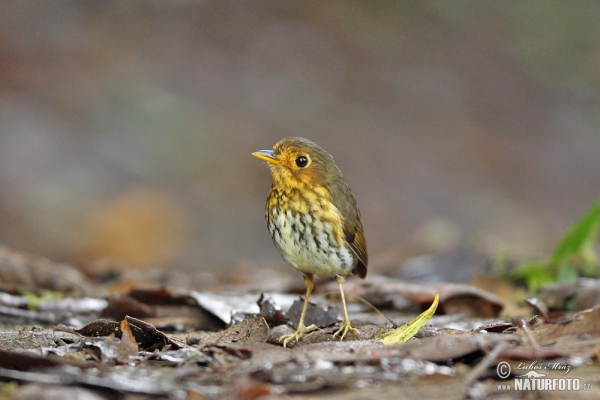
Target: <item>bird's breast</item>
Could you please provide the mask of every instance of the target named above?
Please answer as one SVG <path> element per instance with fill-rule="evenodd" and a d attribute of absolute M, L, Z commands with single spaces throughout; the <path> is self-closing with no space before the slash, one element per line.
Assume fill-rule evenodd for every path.
<path fill-rule="evenodd" d="M 283 190 L 273 187 L 267 201 L 266 214 L 268 229 L 275 244 L 285 261 L 300 272 L 326 276 L 339 275 L 345 276 L 349 274 L 358 261 L 344 239 L 342 225 L 343 221 L 334 205 L 328 201 L 325 192 L 313 191 Z"/>

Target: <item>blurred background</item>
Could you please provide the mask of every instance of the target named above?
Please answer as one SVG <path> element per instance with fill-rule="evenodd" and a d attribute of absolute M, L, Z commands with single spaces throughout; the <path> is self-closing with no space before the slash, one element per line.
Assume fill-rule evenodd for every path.
<path fill-rule="evenodd" d="M 250 153 L 269 148 L 283 136 L 303 136 L 313 140 L 333 154 L 360 204 L 373 271 L 388 272 L 414 256 L 468 248 L 493 257 L 503 254 L 531 257 L 547 254 L 567 227 L 598 196 L 600 183 L 600 2 L 490 1 L 129 1 L 0 1 L 0 243 L 57 260 L 76 264 L 91 274 L 115 268 L 170 271 L 164 282 L 200 288 L 223 282 L 270 284 L 275 273 L 301 281 L 281 260 L 266 230 L 263 210 L 270 183 L 267 167 Z"/>

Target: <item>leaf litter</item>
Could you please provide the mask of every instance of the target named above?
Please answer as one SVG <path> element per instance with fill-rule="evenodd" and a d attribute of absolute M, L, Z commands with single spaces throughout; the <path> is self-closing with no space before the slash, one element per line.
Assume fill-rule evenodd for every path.
<path fill-rule="evenodd" d="M 600 308 L 592 300 L 600 293 L 598 281 L 591 279 L 568 283 L 568 289 L 550 289 L 526 300 L 531 313 L 541 317 L 525 319 L 501 314 L 506 302 L 487 290 L 464 284 L 448 283 L 421 285 L 375 275 L 365 282 L 349 280 L 346 286 L 349 300 L 360 296 L 376 306 L 384 316 L 359 301 L 348 305 L 351 319 L 360 332 L 348 334 L 344 342 L 332 337 L 341 318 L 337 302 L 327 296 L 331 284 L 322 284 L 311 299 L 306 321 L 321 328 L 283 349 L 278 337 L 292 331 L 303 299 L 298 294 L 234 291 L 217 293 L 189 291 L 157 285 L 131 284 L 118 292 L 92 283 L 66 265 L 0 248 L 0 275 L 7 273 L 10 280 L 2 280 L 0 295 L 0 392 L 16 399 L 50 399 L 63 392 L 62 398 L 105 399 L 163 398 L 168 399 L 220 398 L 247 399 L 286 396 L 290 398 L 381 398 L 403 396 L 409 398 L 501 398 L 515 394 L 498 391 L 498 384 L 513 384 L 525 367 L 556 365 L 544 373 L 557 378 L 569 367 L 568 376 L 580 379 L 589 390 L 576 393 L 579 397 L 598 398 L 600 391 L 597 366 L 600 349 Z M 412 319 L 432 305 L 436 291 L 440 294 L 437 312 L 409 341 L 385 345 L 376 339 Z M 496 370 L 501 361 L 510 364 L 513 372 L 503 380 Z M 15 271 L 44 275 L 20 281 Z M 69 282 L 59 282 L 59 274 L 69 274 Z M 54 291 L 58 296 L 42 297 L 43 291 Z M 32 309 L 31 293 L 38 296 Z"/>

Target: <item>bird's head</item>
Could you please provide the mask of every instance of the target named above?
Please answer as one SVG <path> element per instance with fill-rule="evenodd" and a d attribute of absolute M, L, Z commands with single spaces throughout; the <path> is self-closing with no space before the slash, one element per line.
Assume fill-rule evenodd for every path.
<path fill-rule="evenodd" d="M 255 157 L 268 162 L 272 177 L 274 182 L 294 186 L 298 186 L 305 184 L 323 186 L 327 186 L 330 180 L 342 179 L 341 172 L 335 164 L 333 157 L 327 152 L 319 146 L 310 140 L 298 137 L 293 137 L 289 138 L 284 138 L 275 145 L 272 150 L 262 150 L 252 153 Z"/>

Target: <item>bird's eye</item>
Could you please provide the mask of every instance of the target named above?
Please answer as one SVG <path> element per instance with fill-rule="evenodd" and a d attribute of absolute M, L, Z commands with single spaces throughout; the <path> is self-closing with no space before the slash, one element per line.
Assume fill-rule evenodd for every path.
<path fill-rule="evenodd" d="M 308 158 L 305 156 L 298 156 L 295 160 L 296 165 L 301 168 L 305 167 L 308 163 Z"/>

